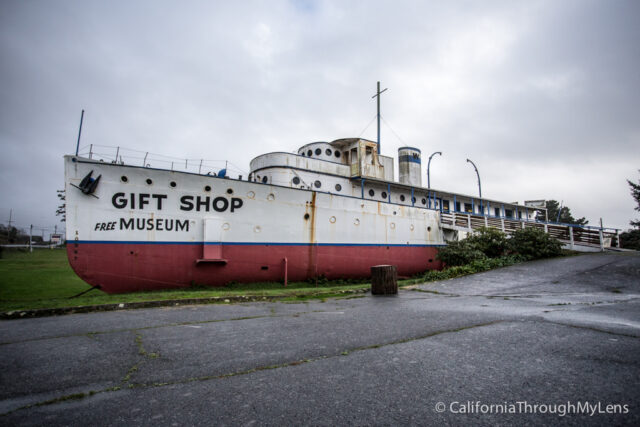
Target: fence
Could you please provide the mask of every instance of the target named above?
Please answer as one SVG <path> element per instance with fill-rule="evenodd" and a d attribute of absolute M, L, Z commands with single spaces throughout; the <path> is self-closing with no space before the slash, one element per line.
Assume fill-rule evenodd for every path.
<path fill-rule="evenodd" d="M 611 228 L 601 228 L 597 227 L 535 221 L 520 219 L 482 215 L 462 212 L 442 212 L 440 221 L 443 229 L 469 232 L 483 227 L 498 228 L 508 235 L 519 229 L 532 228 L 540 229 L 574 249 L 576 245 L 598 247 L 602 250 L 606 247 L 619 247 L 619 230 Z"/>

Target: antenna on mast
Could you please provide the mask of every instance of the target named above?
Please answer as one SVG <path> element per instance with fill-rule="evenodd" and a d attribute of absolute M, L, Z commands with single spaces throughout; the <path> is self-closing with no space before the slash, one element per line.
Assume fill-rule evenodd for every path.
<path fill-rule="evenodd" d="M 378 80 L 377 85 L 377 91 L 375 95 L 371 97 L 374 98 L 378 97 L 377 98 L 377 151 L 379 155 L 381 153 L 380 142 L 380 97 L 381 93 L 382 93 L 388 89 L 389 88 L 386 88 L 381 91 L 380 90 L 380 83 Z"/>
<path fill-rule="evenodd" d="M 82 128 L 84 112 L 84 108 L 81 113 L 81 117 L 79 129 L 77 144 L 76 152 L 76 156 L 78 156 L 80 140 Z M 117 161 L 117 158 L 116 159 Z"/>

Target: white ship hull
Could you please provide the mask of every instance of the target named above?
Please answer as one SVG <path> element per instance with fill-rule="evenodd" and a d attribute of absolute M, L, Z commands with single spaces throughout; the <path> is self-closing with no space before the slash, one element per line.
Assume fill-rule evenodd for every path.
<path fill-rule="evenodd" d="M 323 276 L 329 279 L 369 277 L 371 266 L 385 264 L 396 265 L 400 276 L 408 276 L 441 266 L 435 257 L 438 248 L 444 244 L 437 210 L 285 186 L 196 174 L 100 162 L 75 156 L 65 156 L 68 252 L 70 263 L 78 275 L 90 284 L 108 292 L 123 292 L 174 287 L 186 287 L 195 284 L 221 286 L 231 282 L 302 280 Z M 83 179 L 91 173 L 91 179 L 100 178 L 93 192 L 82 192 Z"/>

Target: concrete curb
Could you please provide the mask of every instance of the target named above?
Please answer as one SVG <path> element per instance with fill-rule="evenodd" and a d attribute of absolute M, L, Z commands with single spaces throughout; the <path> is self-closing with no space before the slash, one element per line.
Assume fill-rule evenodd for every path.
<path fill-rule="evenodd" d="M 234 303 L 255 302 L 274 301 L 299 296 L 312 297 L 317 296 L 341 294 L 363 294 L 371 291 L 368 289 L 354 289 L 331 292 L 306 293 L 283 295 L 259 296 L 245 296 L 243 295 L 235 296 L 195 298 L 149 301 L 95 305 L 71 307 L 51 308 L 24 310 L 17 310 L 0 313 L 0 320 L 6 320 L 44 317 L 71 314 L 135 309 L 179 306 L 184 305 L 199 305 L 221 303 Z"/>

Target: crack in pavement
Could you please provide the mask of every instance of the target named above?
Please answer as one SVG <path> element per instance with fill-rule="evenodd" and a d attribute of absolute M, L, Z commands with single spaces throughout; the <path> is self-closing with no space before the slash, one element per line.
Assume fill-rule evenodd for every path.
<path fill-rule="evenodd" d="M 221 374 L 187 378 L 173 381 L 149 383 L 134 383 L 130 382 L 132 376 L 142 364 L 151 359 L 161 356 L 157 353 L 148 353 L 144 347 L 141 334 L 137 333 L 134 338 L 138 349 L 138 354 L 144 358 L 127 371 L 127 375 L 120 381 L 130 389 L 139 389 L 161 387 L 174 385 L 225 379 L 270 370 L 286 368 L 338 357 L 346 357 L 355 353 L 418 341 L 446 334 L 453 333 L 495 325 L 518 322 L 517 320 L 495 320 L 497 321 L 486 322 L 464 326 L 457 328 L 434 331 L 427 334 L 387 342 L 356 347 L 329 354 L 286 362 L 278 364 L 259 366 L 243 370 Z M 124 389 L 119 386 L 70 394 L 22 406 L 1 414 L 3 416 L 19 411 L 37 407 L 62 403 L 72 400 L 81 400 L 101 393 L 116 392 Z M 538 316 L 532 316 L 524 319 L 525 322 L 541 322 L 566 327 L 587 330 L 605 334 L 630 338 L 640 338 L 636 335 L 610 331 L 588 326 L 574 325 L 551 320 Z M 178 324 L 174 326 L 182 326 Z"/>
<path fill-rule="evenodd" d="M 224 374 L 203 376 L 165 382 L 148 383 L 130 383 L 131 377 L 149 357 L 142 344 L 141 334 L 137 334 L 135 338 L 139 354 L 144 355 L 144 359 L 129 369 L 122 382 L 129 389 L 160 387 L 229 378 L 268 370 L 285 368 L 337 357 L 344 357 L 353 353 L 370 350 L 417 341 L 448 333 L 454 333 L 466 330 L 489 326 L 505 322 L 501 320 L 463 326 L 458 328 L 435 331 L 424 335 L 359 347 L 330 354 L 271 365 L 260 366 L 244 370 Z M 97 394 L 122 390 L 119 386 L 98 390 L 93 390 L 66 395 L 43 401 L 22 406 L 1 414 L 0 416 L 8 415 L 21 410 L 60 403 L 72 400 L 80 400 Z M 139 353 L 144 350 L 144 354 Z"/>
<path fill-rule="evenodd" d="M 46 337 L 12 341 L 0 342 L 0 346 L 33 342 L 72 337 L 87 336 L 94 339 L 96 335 L 124 332 L 131 332 L 169 327 L 185 326 L 205 324 L 256 319 L 267 318 L 275 318 L 296 317 L 305 314 L 324 312 L 331 312 L 331 310 L 315 310 L 313 311 L 307 311 L 288 314 L 274 314 L 238 317 L 222 319 L 204 320 L 189 322 L 181 322 L 164 324 L 131 328 L 126 328 L 98 331 L 94 331 L 70 334 L 66 334 Z"/>

